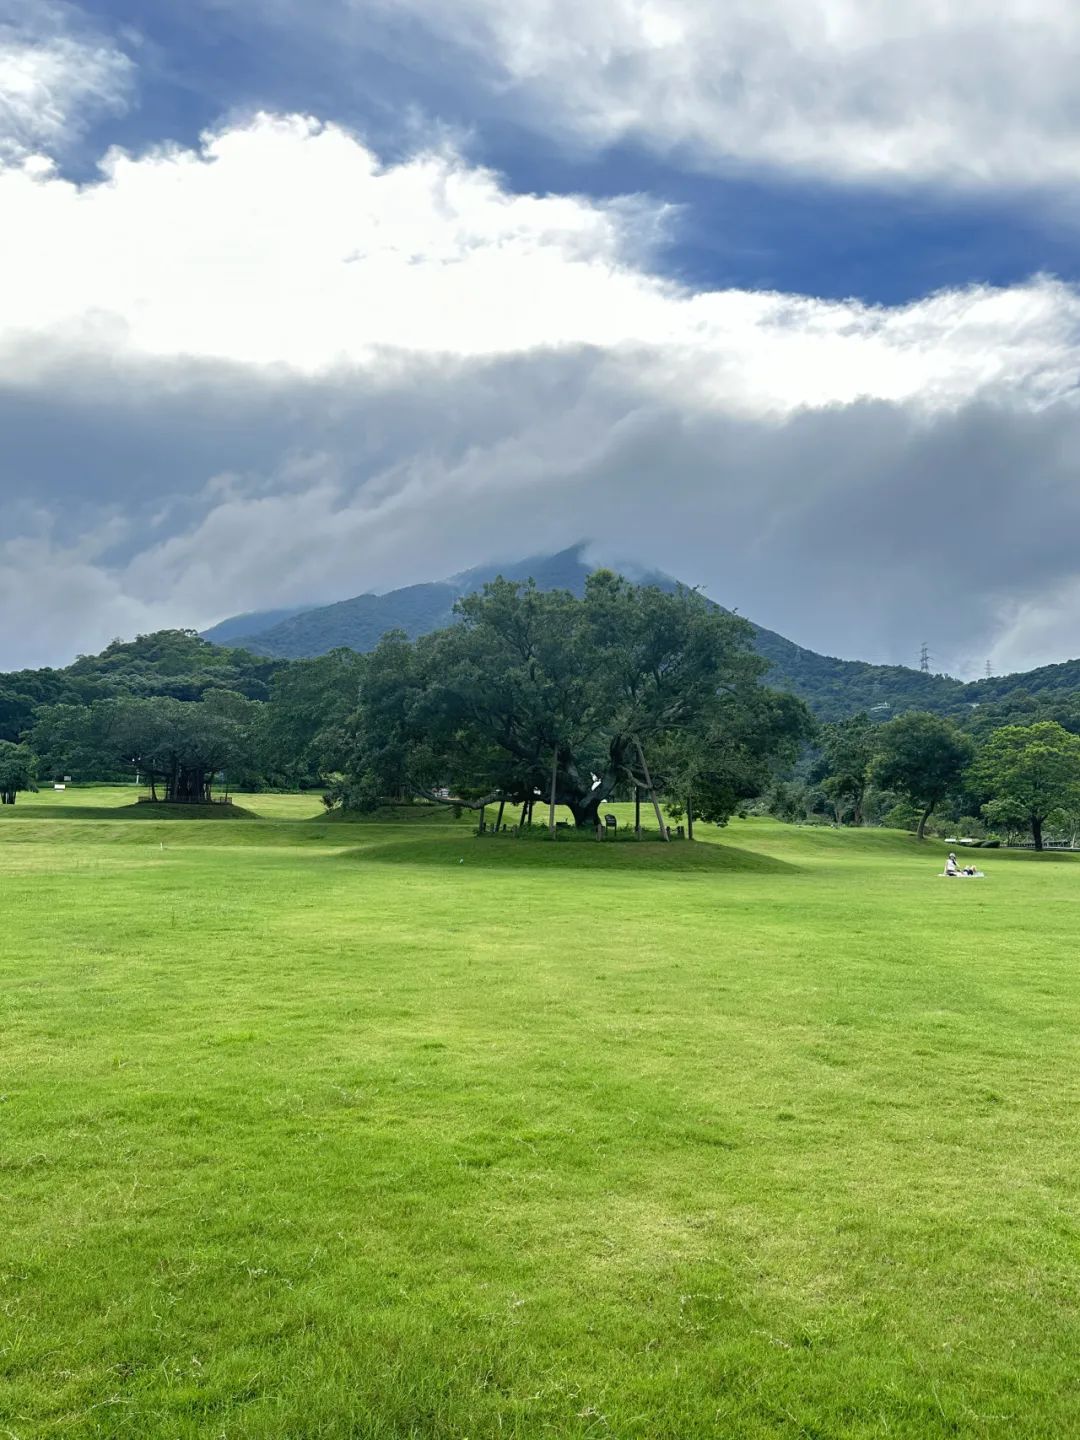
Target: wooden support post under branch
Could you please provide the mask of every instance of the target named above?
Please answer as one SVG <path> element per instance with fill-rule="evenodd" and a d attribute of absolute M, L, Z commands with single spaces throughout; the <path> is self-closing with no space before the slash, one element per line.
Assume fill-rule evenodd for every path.
<path fill-rule="evenodd" d="M 549 823 L 550 835 L 552 839 L 556 838 L 555 800 L 556 794 L 557 769 L 558 753 L 556 743 L 553 754 L 550 794 L 550 802 Z"/>
<path fill-rule="evenodd" d="M 634 743 L 655 813 L 662 841 L 670 841 L 670 835 L 664 822 L 656 796 L 648 766 L 639 740 L 635 737 Z"/>

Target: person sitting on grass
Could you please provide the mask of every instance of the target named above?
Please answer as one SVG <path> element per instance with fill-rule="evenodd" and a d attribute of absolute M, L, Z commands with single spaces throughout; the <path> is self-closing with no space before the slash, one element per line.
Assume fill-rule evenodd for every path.
<path fill-rule="evenodd" d="M 947 859 L 944 874 L 948 876 L 974 876 L 976 871 L 974 866 L 969 866 L 962 868 L 958 866 L 957 858 L 954 852 L 950 852 Z"/>

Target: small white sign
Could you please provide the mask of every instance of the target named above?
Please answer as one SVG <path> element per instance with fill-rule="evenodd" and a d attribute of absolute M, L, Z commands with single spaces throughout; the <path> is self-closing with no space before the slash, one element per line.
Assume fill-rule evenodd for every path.
<path fill-rule="evenodd" d="M 66 789 L 66 784 L 62 783 L 55 783 L 53 787 L 55 791 L 62 791 Z"/>

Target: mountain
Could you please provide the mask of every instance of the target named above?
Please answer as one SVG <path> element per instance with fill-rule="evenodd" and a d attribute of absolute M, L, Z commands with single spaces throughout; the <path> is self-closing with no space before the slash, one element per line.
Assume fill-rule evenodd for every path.
<path fill-rule="evenodd" d="M 310 658 L 337 648 L 346 647 L 364 652 L 372 649 L 387 630 L 402 629 L 412 638 L 451 623 L 454 600 L 468 591 L 459 591 L 449 582 L 435 582 L 406 587 L 381 596 L 369 593 L 326 606 L 303 610 L 258 632 L 234 635 L 227 643 L 254 653 L 276 658 Z M 213 632 L 207 632 L 204 638 L 216 641 Z"/>
<path fill-rule="evenodd" d="M 203 633 L 203 638 L 274 658 L 307 658 L 342 646 L 362 651 L 371 650 L 386 631 L 401 628 L 411 639 L 452 623 L 455 600 L 477 591 L 498 575 L 519 582 L 532 578 L 541 590 L 566 589 L 580 596 L 592 567 L 583 560 L 585 545 L 579 545 L 550 556 L 535 557 L 507 565 L 479 567 L 444 580 L 405 587 L 380 595 L 369 593 L 329 605 L 280 614 L 276 611 L 231 618 Z M 637 578 L 672 590 L 677 582 L 655 571 Z"/>
<path fill-rule="evenodd" d="M 299 606 L 287 609 L 279 609 L 260 612 L 248 612 L 225 620 L 203 632 L 201 638 L 221 646 L 231 645 L 237 638 L 258 635 L 302 613 L 309 607 Z"/>
<path fill-rule="evenodd" d="M 330 605 L 290 611 L 269 611 L 230 618 L 205 633 L 203 638 L 274 659 L 308 658 L 342 647 L 368 652 L 388 630 L 402 629 L 411 639 L 452 623 L 454 602 L 498 576 L 522 581 L 532 577 L 540 589 L 565 589 L 580 596 L 591 567 L 584 558 L 586 547 L 583 543 L 551 556 L 534 557 L 509 565 L 478 567 L 445 580 L 409 586 L 380 595 L 368 593 Z M 983 704 L 1014 703 L 1018 696 L 1063 694 L 1080 689 L 1080 661 L 1069 661 L 1026 673 L 969 683 L 900 666 L 884 666 L 822 655 L 799 646 L 776 633 L 753 624 L 755 647 L 771 663 L 766 683 L 802 696 L 821 720 L 835 720 L 865 709 L 882 718 L 914 707 L 962 717 Z M 678 582 L 659 571 L 633 574 L 634 580 L 672 590 Z"/>

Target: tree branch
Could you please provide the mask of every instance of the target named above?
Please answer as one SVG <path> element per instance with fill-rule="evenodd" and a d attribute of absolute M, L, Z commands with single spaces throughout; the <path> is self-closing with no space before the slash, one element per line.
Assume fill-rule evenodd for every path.
<path fill-rule="evenodd" d="M 497 790 L 477 801 L 471 801 L 459 798 L 440 796 L 436 793 L 421 786 L 410 783 L 408 787 L 415 796 L 426 799 L 433 803 L 464 808 L 472 810 L 480 810 L 499 799 L 504 798 L 502 791 Z"/>

